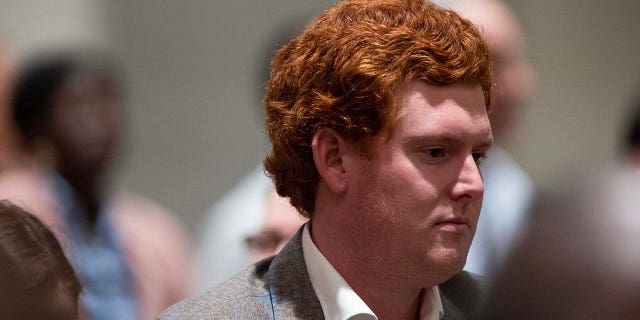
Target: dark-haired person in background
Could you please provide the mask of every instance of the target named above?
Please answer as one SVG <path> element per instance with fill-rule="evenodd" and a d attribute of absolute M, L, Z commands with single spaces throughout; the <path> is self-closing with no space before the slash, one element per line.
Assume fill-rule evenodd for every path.
<path fill-rule="evenodd" d="M 627 125 L 628 127 L 623 138 L 623 144 L 622 149 L 624 160 L 629 162 L 633 165 L 640 166 L 640 97 L 635 100 L 631 110 Z"/>
<path fill-rule="evenodd" d="M 6 168 L 16 163 L 20 159 L 17 144 L 17 139 L 14 125 L 11 119 L 11 108 L 10 103 L 16 69 L 16 60 L 10 48 L 4 46 L 0 42 L 0 172 Z"/>
<path fill-rule="evenodd" d="M 462 271 L 475 230 L 484 191 L 479 164 L 492 143 L 492 135 L 487 110 L 490 106 L 492 82 L 488 49 L 473 24 L 450 11 L 423 0 L 355 0 L 340 2 L 319 17 L 274 56 L 265 102 L 267 126 L 273 149 L 264 162 L 280 196 L 288 197 L 292 205 L 309 220 L 276 256 L 261 261 L 208 292 L 173 306 L 161 315 L 161 319 L 440 319 L 469 319 L 482 295 L 481 283 L 473 276 Z"/>
<path fill-rule="evenodd" d="M 36 217 L 7 201 L 0 201 L 0 319 L 25 320 L 47 319 L 52 320 L 70 320 L 78 318 L 78 297 L 82 287 L 54 234 Z"/>
<path fill-rule="evenodd" d="M 104 55 L 93 52 L 78 51 L 47 54 L 27 62 L 19 74 L 12 103 L 13 119 L 22 139 L 22 146 L 33 162 L 5 172 L 0 177 L 0 197 L 10 199 L 28 208 L 50 226 L 59 235 L 84 288 L 80 299 L 89 319 L 148 319 L 158 314 L 162 309 L 185 296 L 189 286 L 187 249 L 180 230 L 164 210 L 148 200 L 131 194 L 114 190 L 110 186 L 109 175 L 123 129 L 123 95 L 114 66 Z"/>

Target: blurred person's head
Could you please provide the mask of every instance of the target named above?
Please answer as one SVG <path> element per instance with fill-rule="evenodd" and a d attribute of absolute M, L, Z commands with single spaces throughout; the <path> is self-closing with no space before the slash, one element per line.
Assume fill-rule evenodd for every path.
<path fill-rule="evenodd" d="M 14 125 L 11 119 L 10 95 L 13 89 L 16 64 L 15 59 L 11 51 L 0 43 L 0 167 L 9 165 L 10 159 L 16 151 L 14 149 L 17 142 Z"/>
<path fill-rule="evenodd" d="M 533 69 L 525 53 L 523 33 L 516 17 L 511 9 L 504 3 L 499 0 L 474 0 L 456 2 L 454 7 L 464 17 L 476 24 L 488 45 L 493 65 L 493 71 L 495 82 L 493 97 L 493 108 L 489 116 L 494 134 L 500 139 L 508 134 L 516 119 L 531 93 L 535 76 Z"/>
<path fill-rule="evenodd" d="M 632 164 L 636 165 L 640 165 L 640 96 L 635 102 L 631 111 L 630 116 L 627 121 L 628 121 L 623 143 L 623 156 L 629 160 Z"/>
<path fill-rule="evenodd" d="M 274 57 L 265 102 L 268 132 L 272 145 L 272 152 L 265 160 L 265 167 L 273 178 L 278 194 L 290 198 L 292 204 L 306 217 L 311 217 L 315 209 L 319 178 L 312 151 L 312 140 L 319 129 L 329 129 L 350 143 L 368 157 L 375 157 L 375 145 L 385 140 L 392 129 L 391 124 L 399 115 L 399 107 L 394 95 L 401 85 L 414 81 L 434 86 L 448 86 L 456 84 L 473 84 L 482 89 L 484 104 L 488 109 L 491 99 L 491 75 L 486 46 L 471 23 L 458 17 L 455 13 L 441 10 L 431 3 L 420 0 L 384 3 L 361 1 L 344 1 L 330 9 L 309 25 L 303 33 L 281 49 Z"/>
<path fill-rule="evenodd" d="M 640 247 L 636 244 L 640 231 L 640 202 L 637 195 L 640 191 L 640 171 L 626 168 L 621 171 L 612 171 L 594 181 L 594 185 L 571 195 L 564 195 L 555 199 L 542 199 L 534 212 L 534 218 L 522 242 L 517 246 L 494 284 L 482 319 L 492 320 L 511 319 L 527 320 L 532 319 L 592 320 L 606 319 L 627 320 L 637 319 L 640 312 Z"/>
<path fill-rule="evenodd" d="M 62 52 L 39 56 L 27 62 L 19 74 L 13 99 L 13 118 L 22 137 L 24 147 L 30 152 L 60 171 L 69 178 L 85 180 L 100 179 L 113 158 L 121 132 L 122 97 L 116 72 L 108 58 L 100 54 L 78 51 L 80 52 Z"/>
<path fill-rule="evenodd" d="M 264 221 L 259 231 L 246 239 L 246 244 L 249 248 L 252 262 L 256 262 L 273 255 L 277 254 L 292 237 L 305 221 L 287 199 L 278 196 L 274 189 L 270 189 L 264 205 Z"/>
<path fill-rule="evenodd" d="M 64 254 L 60 245 L 51 231 L 37 218 L 20 208 L 6 201 L 0 201 L 0 319 L 42 319 L 63 320 L 76 319 L 78 314 L 77 303 L 81 287 L 74 271 Z"/>

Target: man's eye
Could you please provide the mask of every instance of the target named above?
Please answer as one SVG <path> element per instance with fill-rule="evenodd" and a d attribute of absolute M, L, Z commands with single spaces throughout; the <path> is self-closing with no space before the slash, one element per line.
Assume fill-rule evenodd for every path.
<path fill-rule="evenodd" d="M 427 150 L 427 154 L 432 158 L 436 159 L 445 157 L 446 154 L 445 153 L 444 149 L 440 148 L 435 148 Z"/>
<path fill-rule="evenodd" d="M 486 153 L 484 152 L 473 152 L 472 155 L 476 164 L 480 164 L 486 157 Z"/>

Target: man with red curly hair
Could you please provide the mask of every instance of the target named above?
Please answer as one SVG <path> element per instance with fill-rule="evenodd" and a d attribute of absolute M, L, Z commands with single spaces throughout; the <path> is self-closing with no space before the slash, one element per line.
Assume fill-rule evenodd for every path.
<path fill-rule="evenodd" d="M 278 255 L 261 261 L 211 291 L 170 308 L 160 318 L 167 319 L 469 319 L 482 293 L 478 280 L 462 270 L 474 234 L 483 196 L 483 182 L 478 166 L 493 140 L 487 112 L 491 99 L 491 73 L 487 48 L 474 26 L 454 13 L 424 0 L 353 0 L 340 2 L 319 17 L 300 35 L 279 51 L 274 58 L 265 102 L 268 132 L 274 149 L 264 162 L 279 194 L 290 199 L 291 204 L 304 216 L 310 219 Z"/>

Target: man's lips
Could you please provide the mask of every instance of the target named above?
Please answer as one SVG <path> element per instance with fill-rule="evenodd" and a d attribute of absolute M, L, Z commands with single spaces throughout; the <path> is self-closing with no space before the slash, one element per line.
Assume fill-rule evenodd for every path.
<path fill-rule="evenodd" d="M 450 218 L 446 218 L 438 221 L 434 225 L 444 231 L 453 232 L 466 232 L 470 230 L 470 224 L 467 218 L 461 217 L 454 217 Z"/>

